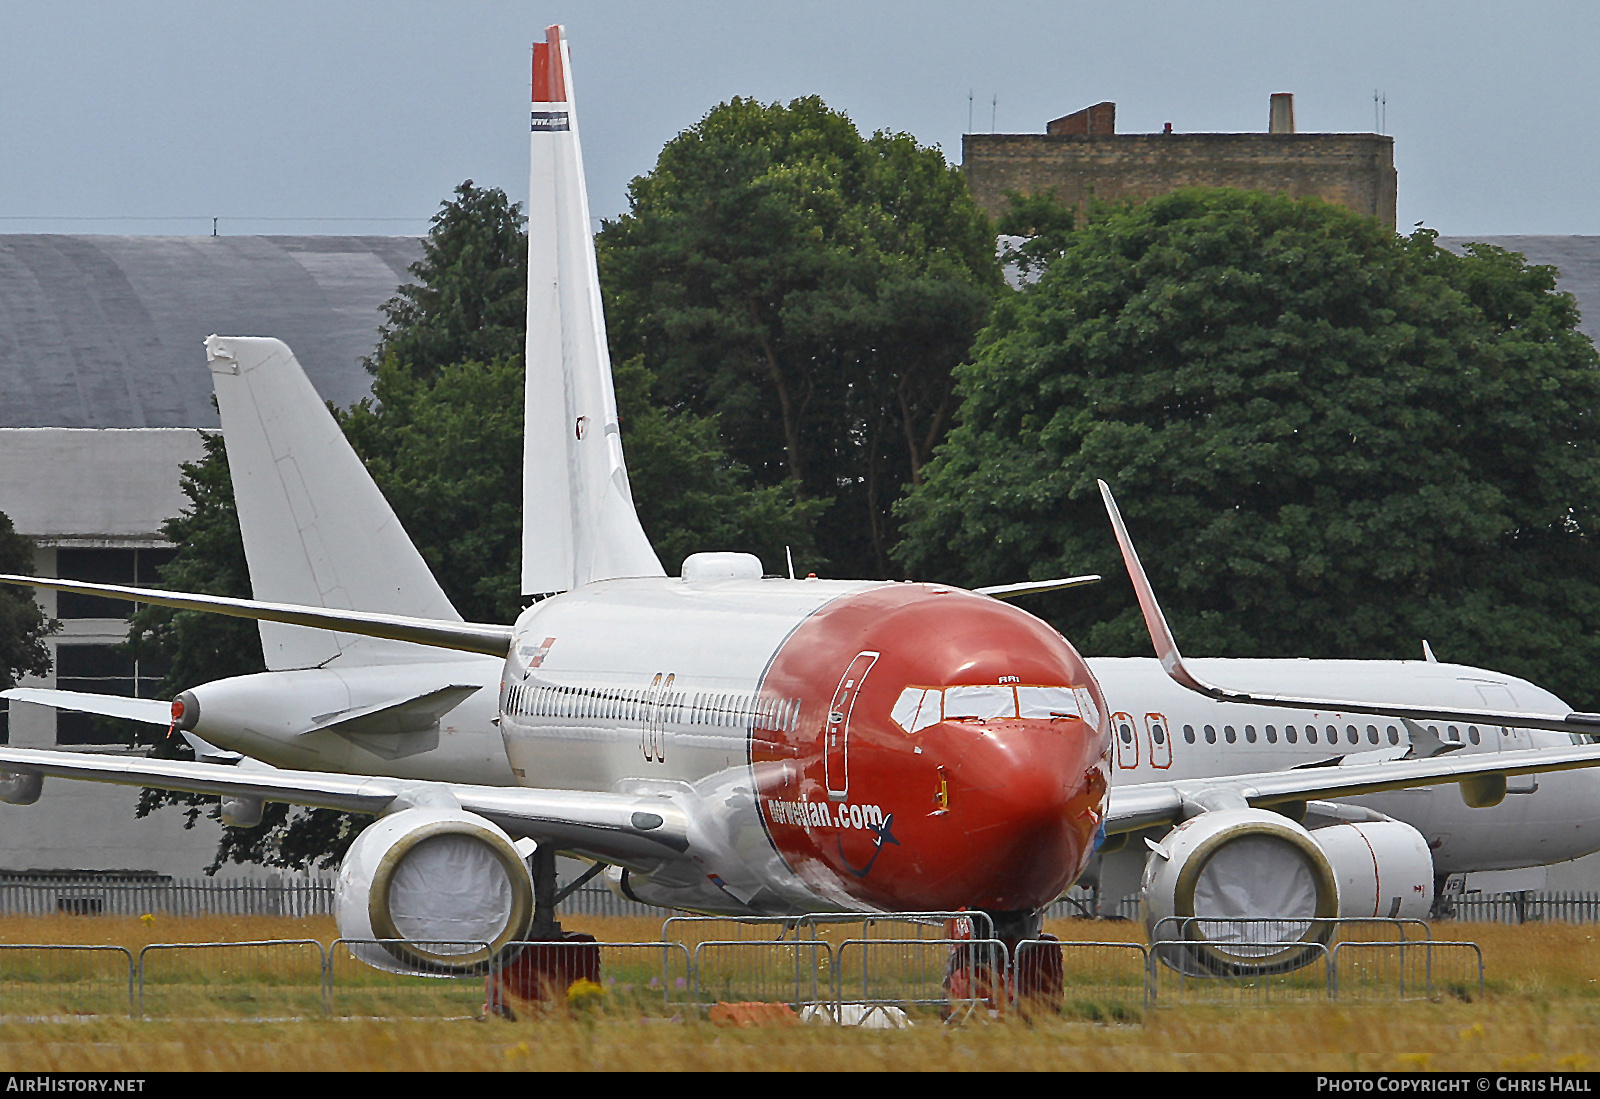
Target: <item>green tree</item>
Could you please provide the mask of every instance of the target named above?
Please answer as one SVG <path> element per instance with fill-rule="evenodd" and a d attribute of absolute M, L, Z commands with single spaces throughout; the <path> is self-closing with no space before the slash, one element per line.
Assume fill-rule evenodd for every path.
<path fill-rule="evenodd" d="M 1000 284 L 992 233 L 955 167 L 905 134 L 879 133 L 864 139 L 849 119 L 812 97 L 781 105 L 734 98 L 666 145 L 653 171 L 630 184 L 629 213 L 603 226 L 597 241 L 616 361 L 638 357 L 655 377 L 655 391 L 674 408 L 715 415 L 731 456 L 766 486 L 786 484 L 799 497 L 828 502 L 816 539 L 837 572 L 881 576 L 894 569 L 886 554 L 895 539 L 891 506 L 906 483 L 916 484 L 954 409 L 951 368 L 965 356 Z"/>
<path fill-rule="evenodd" d="M 1034 280 L 1064 251 L 1077 220 L 1076 211 L 1057 202 L 1053 190 L 1035 194 L 1007 192 L 1008 208 L 998 221 L 997 230 L 1002 237 L 1001 264 L 1016 267 L 1023 280 Z"/>
<path fill-rule="evenodd" d="M 1039 280 L 1000 306 L 961 378 L 961 422 L 903 508 L 902 561 L 921 573 L 973 584 L 1095 570 L 1117 579 L 1123 573 L 1093 482 L 1112 483 L 1178 635 L 1197 655 L 1414 658 L 1427 637 L 1444 658 L 1520 674 L 1588 706 L 1597 701 L 1590 670 L 1600 655 L 1600 420 L 1600 364 L 1570 295 L 1554 291 L 1555 271 L 1486 245 L 1448 253 L 1424 229 L 1402 239 L 1374 221 L 1322 203 L 1232 191 L 1190 191 L 1093 214 Z M 1124 580 L 1044 598 L 1037 605 L 1088 652 L 1146 654 L 1150 646 Z"/>
<path fill-rule="evenodd" d="M 729 456 L 719 437 L 715 418 L 667 408 L 651 399 L 649 371 L 636 359 L 615 365 L 614 378 L 631 488 L 642 526 L 668 572 L 676 573 L 687 555 L 701 550 L 730 550 L 754 553 L 774 572 L 781 568 L 789 551 L 802 563 L 814 555 L 813 528 L 825 502 L 795 499 L 782 485 L 751 487 L 747 470 Z"/>
<path fill-rule="evenodd" d="M 430 377 L 443 367 L 468 361 L 501 362 L 521 354 L 525 331 L 527 242 L 521 210 L 500 188 L 482 188 L 466 179 L 433 218 L 424 245 L 424 257 L 408 269 L 419 281 L 401 286 L 382 308 L 388 320 L 380 329 L 379 345 L 366 364 L 375 374 L 391 355 L 418 378 Z"/>
<path fill-rule="evenodd" d="M 9 689 L 24 675 L 43 676 L 49 673 L 51 667 L 50 652 L 43 639 L 59 629 L 59 623 L 46 617 L 30 589 L 7 586 L 0 589 L 0 689 Z M 0 572 L 32 576 L 35 546 L 31 540 L 17 533 L 9 516 L 0 512 Z"/>
<path fill-rule="evenodd" d="M 488 363 L 461 359 L 420 375 L 391 353 L 377 370 L 372 397 L 334 415 L 457 610 L 469 621 L 513 622 L 523 606 L 520 590 L 523 375 L 521 354 Z"/>

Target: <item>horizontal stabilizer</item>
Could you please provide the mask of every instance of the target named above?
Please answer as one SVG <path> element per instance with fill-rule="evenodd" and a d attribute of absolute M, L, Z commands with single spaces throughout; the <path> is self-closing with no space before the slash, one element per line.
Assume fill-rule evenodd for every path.
<path fill-rule="evenodd" d="M 14 688 L 0 693 L 0 698 L 170 727 L 171 721 L 171 703 L 157 700 L 101 695 L 91 693 L 32 688 Z M 239 753 L 222 750 L 189 732 L 180 730 L 180 734 L 195 752 L 196 759 L 203 762 L 234 764 L 245 758 Z"/>
<path fill-rule="evenodd" d="M 500 657 L 507 655 L 513 633 L 511 626 L 430 620 L 396 615 L 265 602 L 227 597 L 184 593 L 20 575 L 0 574 L 0 583 L 43 588 L 257 620 L 285 623 Z"/>
<path fill-rule="evenodd" d="M 1050 580 L 1027 582 L 977 588 L 972 590 L 979 594 L 990 596 L 997 599 L 1007 599 L 1035 593 L 1081 586 L 1098 582 L 1103 578 L 1096 573 Z"/>
<path fill-rule="evenodd" d="M 394 735 L 424 731 L 438 723 L 442 717 L 480 689 L 482 685 L 450 685 L 418 695 L 327 715 L 319 719 L 308 732 L 334 732 L 376 735 Z"/>
<path fill-rule="evenodd" d="M 1472 723 L 1583 734 L 1592 737 L 1600 733 L 1600 714 L 1575 713 L 1555 714 L 1397 704 L 1362 700 L 1316 698 L 1254 693 L 1216 686 L 1203 680 L 1185 663 L 1137 554 L 1108 485 L 1100 481 L 1102 497 L 1160 663 L 1173 680 L 1188 689 L 1222 702 L 1324 712 L 1379 715 L 1403 720 Z"/>
<path fill-rule="evenodd" d="M 31 688 L 13 688 L 0 693 L 0 698 L 162 726 L 171 726 L 171 702 L 50 689 Z"/>

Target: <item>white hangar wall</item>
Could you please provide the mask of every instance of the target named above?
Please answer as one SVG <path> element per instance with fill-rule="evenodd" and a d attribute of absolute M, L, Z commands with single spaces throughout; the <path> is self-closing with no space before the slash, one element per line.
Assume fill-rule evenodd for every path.
<path fill-rule="evenodd" d="M 375 347 L 382 303 L 392 297 L 423 250 L 415 237 L 218 237 L 182 238 L 0 234 L 0 510 L 39 545 L 34 568 L 39 574 L 148 584 L 170 550 L 159 528 L 188 504 L 179 487 L 180 465 L 203 456 L 200 431 L 219 426 L 202 341 L 210 333 L 272 335 L 289 342 L 323 396 L 346 406 L 371 392 L 362 359 Z M 203 817 L 189 830 L 183 810 L 169 807 L 136 819 L 137 789 L 51 779 L 35 806 L 0 805 L 0 873 L 33 870 L 148 871 L 180 877 L 196 876 L 214 857 L 221 826 Z M 126 638 L 125 604 L 41 592 L 40 603 L 63 627 L 51 640 L 54 674 L 26 684 L 149 696 L 163 669 L 138 665 L 114 650 Z M 19 747 L 106 752 L 144 751 L 112 743 L 102 722 L 44 707 L 0 702 L 0 736 Z"/>

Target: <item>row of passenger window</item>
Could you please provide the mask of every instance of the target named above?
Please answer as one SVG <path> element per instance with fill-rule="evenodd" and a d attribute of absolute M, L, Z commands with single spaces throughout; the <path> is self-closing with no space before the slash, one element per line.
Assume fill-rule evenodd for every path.
<path fill-rule="evenodd" d="M 632 723 L 647 721 L 694 726 L 747 727 L 751 725 L 772 730 L 793 731 L 798 723 L 800 700 L 763 698 L 736 693 L 682 692 L 653 689 L 628 689 L 515 685 L 507 690 L 506 712 L 523 716 L 610 720 Z"/>
<path fill-rule="evenodd" d="M 1282 733 L 1285 743 L 1296 744 L 1303 732 L 1306 744 L 1340 744 L 1340 728 L 1330 724 L 1320 728 L 1309 724 L 1302 727 L 1285 725 Z M 1382 733 L 1377 726 L 1369 724 L 1365 726 L 1365 740 L 1369 745 L 1378 746 L 1386 739 L 1389 745 L 1398 746 L 1401 742 L 1401 731 L 1394 725 L 1388 725 Z M 1344 742 L 1353 746 L 1362 743 L 1362 732 L 1356 725 L 1345 725 Z M 1430 726 L 1430 731 L 1446 740 L 1461 741 L 1461 733 L 1457 726 L 1451 725 L 1443 735 L 1437 726 Z M 1266 744 L 1277 744 L 1279 737 L 1277 726 L 1267 724 L 1262 730 Z M 1223 725 L 1222 737 L 1229 745 L 1238 742 L 1239 734 L 1233 725 Z M 1257 727 L 1247 723 L 1243 728 L 1243 740 L 1251 745 L 1258 742 Z M 1214 725 L 1204 725 L 1203 736 L 1207 744 L 1217 744 L 1218 732 Z M 1467 743 L 1479 745 L 1482 739 L 1479 727 L 1467 726 Z M 1184 725 L 1183 732 L 1185 742 L 1195 744 L 1198 736 L 1194 725 Z"/>

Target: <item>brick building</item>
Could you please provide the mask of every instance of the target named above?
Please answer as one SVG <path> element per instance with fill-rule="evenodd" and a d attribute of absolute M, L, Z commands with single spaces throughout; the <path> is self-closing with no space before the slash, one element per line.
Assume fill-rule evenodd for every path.
<path fill-rule="evenodd" d="M 978 205 L 995 218 L 1007 208 L 1006 192 L 1037 193 L 1052 191 L 1066 205 L 1082 208 L 1093 198 L 1110 201 L 1146 199 L 1188 186 L 1214 186 L 1282 193 L 1298 198 L 1314 196 L 1378 218 L 1393 227 L 1396 217 L 1396 181 L 1392 137 L 1378 134 L 1315 134 L 1294 132 L 1292 96 L 1273 95 L 1267 133 L 1179 134 L 1170 131 L 1154 134 L 1116 134 L 1114 103 L 1101 103 L 1050 122 L 1044 134 L 967 134 L 963 136 L 963 172 Z"/>

